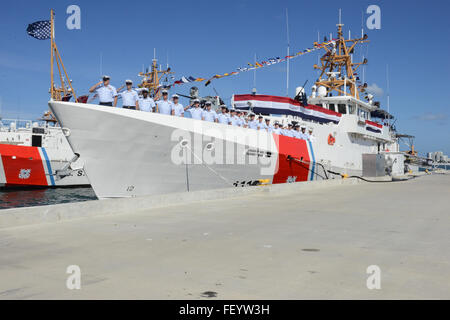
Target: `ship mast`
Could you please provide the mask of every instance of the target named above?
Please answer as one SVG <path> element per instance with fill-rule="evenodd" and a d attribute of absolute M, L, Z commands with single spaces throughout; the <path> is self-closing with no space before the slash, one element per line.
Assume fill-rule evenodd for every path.
<path fill-rule="evenodd" d="M 352 56 L 356 45 L 360 43 L 364 43 L 368 42 L 367 35 L 363 35 L 361 38 L 345 39 L 342 30 L 343 25 L 339 18 L 339 24 L 337 24 L 337 39 L 335 39 L 328 45 L 323 48 L 327 51 L 320 59 L 320 65 L 315 64 L 313 68 L 319 69 L 320 75 L 315 84 L 318 87 L 322 86 L 326 88 L 327 92 L 327 96 L 331 95 L 334 90 L 340 95 L 347 96 L 347 87 L 349 90 L 349 94 L 359 100 L 359 93 L 364 91 L 365 83 L 362 87 L 358 88 L 356 76 L 355 78 L 357 69 L 362 65 L 367 63 L 367 58 L 360 62 L 355 63 Z"/>
<path fill-rule="evenodd" d="M 138 75 L 142 77 L 142 81 L 139 87 L 148 89 L 151 96 L 153 96 L 153 99 L 156 100 L 160 99 L 161 95 L 159 88 L 161 87 L 160 80 L 164 75 L 175 74 L 169 70 L 171 69 L 168 65 L 166 70 L 158 70 L 158 66 L 156 57 L 152 61 L 151 72 L 140 72 Z"/>
<path fill-rule="evenodd" d="M 51 85 L 50 90 L 51 100 L 61 101 L 66 96 L 72 95 L 77 103 L 77 97 L 73 88 L 67 72 L 63 63 L 58 49 L 55 42 L 54 21 L 54 11 L 52 8 L 50 12 L 51 34 L 51 60 L 50 69 Z M 55 87 L 54 74 L 54 63 L 55 61 L 58 69 L 59 78 L 61 83 L 60 87 Z M 65 83 L 67 80 L 67 84 Z"/>

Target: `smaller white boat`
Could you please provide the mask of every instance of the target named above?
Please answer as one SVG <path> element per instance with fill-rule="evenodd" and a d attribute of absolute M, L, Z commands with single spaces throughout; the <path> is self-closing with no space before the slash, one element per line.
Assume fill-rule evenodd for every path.
<path fill-rule="evenodd" d="M 0 188 L 19 187 L 47 187 L 70 186 L 86 186 L 90 184 L 83 169 L 84 163 L 78 156 L 73 153 L 62 130 L 53 118 L 45 118 L 38 122 L 33 122 L 29 120 L 12 120 L 4 119 L 0 121 Z"/>

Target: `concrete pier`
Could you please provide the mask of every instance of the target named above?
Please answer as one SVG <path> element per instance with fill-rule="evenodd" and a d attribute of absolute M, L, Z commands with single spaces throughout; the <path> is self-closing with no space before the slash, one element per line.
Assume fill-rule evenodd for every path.
<path fill-rule="evenodd" d="M 406 181 L 379 183 L 336 183 L 325 188 L 306 188 L 295 185 L 282 187 L 271 191 L 244 192 L 221 198 L 217 195 L 203 201 L 180 201 L 169 206 L 157 205 L 126 210 L 132 198 L 115 202 L 120 209 L 114 211 L 110 202 L 104 202 L 115 214 L 88 215 L 93 206 L 101 206 L 102 201 L 79 205 L 80 210 L 88 210 L 79 216 L 65 217 L 60 213 L 71 206 L 19 211 L 0 210 L 0 215 L 9 214 L 0 230 L 0 299 L 102 299 L 106 298 L 157 299 L 270 299 L 450 299 L 450 175 L 435 174 Z M 66 286 L 68 265 L 78 265 L 81 270 L 81 290 L 69 290 Z M 379 266 L 381 288 L 368 290 L 366 269 L 372 265 Z M 142 199 L 134 199 L 142 204 L 147 203 Z M 40 217 L 30 222 L 36 213 Z M 40 219 L 47 223 L 35 223 Z"/>

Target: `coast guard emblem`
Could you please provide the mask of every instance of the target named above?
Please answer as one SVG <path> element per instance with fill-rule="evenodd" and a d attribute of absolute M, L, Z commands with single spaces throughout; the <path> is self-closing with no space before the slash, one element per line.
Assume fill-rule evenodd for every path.
<path fill-rule="evenodd" d="M 19 179 L 27 179 L 29 178 L 31 173 L 31 169 L 21 169 L 19 175 Z"/>
<path fill-rule="evenodd" d="M 292 183 L 296 182 L 297 178 L 297 176 L 288 176 L 287 181 L 286 179 L 286 183 Z"/>

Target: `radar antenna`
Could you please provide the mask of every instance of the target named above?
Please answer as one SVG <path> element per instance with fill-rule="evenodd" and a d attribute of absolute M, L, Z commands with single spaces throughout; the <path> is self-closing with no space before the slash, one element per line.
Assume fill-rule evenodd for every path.
<path fill-rule="evenodd" d="M 318 87 L 322 86 L 326 88 L 327 92 L 327 96 L 334 91 L 338 92 L 338 95 L 347 95 L 347 88 L 349 89 L 349 93 L 356 98 L 359 99 L 359 93 L 364 92 L 364 88 L 368 85 L 364 84 L 358 87 L 356 73 L 357 69 L 362 65 L 367 64 L 368 60 L 366 58 L 361 62 L 353 62 L 353 54 L 356 44 L 369 42 L 365 33 L 361 38 L 347 39 L 344 38 L 342 28 L 343 24 L 339 20 L 337 35 L 337 39 L 331 39 L 331 43 L 323 47 L 326 52 L 320 59 L 320 65 L 315 64 L 314 68 L 319 70 L 320 75 L 315 84 Z"/>

